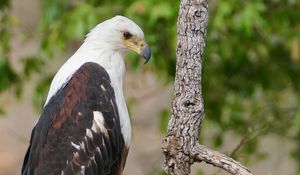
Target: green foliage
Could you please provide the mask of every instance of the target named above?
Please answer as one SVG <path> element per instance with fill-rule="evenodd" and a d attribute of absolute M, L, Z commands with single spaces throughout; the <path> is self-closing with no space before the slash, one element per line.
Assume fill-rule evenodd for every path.
<path fill-rule="evenodd" d="M 9 63 L 8 59 L 4 58 L 3 58 L 1 59 L 0 60 L 0 92 L 8 88 L 13 84 L 17 83 L 18 81 L 18 77 L 11 67 L 10 63 Z"/>
<path fill-rule="evenodd" d="M 300 110 L 299 108 L 295 116 L 293 123 L 295 128 L 300 128 Z"/>
<path fill-rule="evenodd" d="M 282 27 L 278 27 L 276 31 L 272 31 L 274 27 L 272 22 L 282 23 L 293 18 L 288 16 L 280 21 L 277 15 L 275 6 L 271 16 L 265 10 L 270 8 L 265 5 L 274 6 L 276 3 L 265 4 L 260 1 L 254 1 L 250 3 L 242 2 L 238 3 L 233 0 L 229 1 L 225 1 L 216 8 L 212 17 L 208 32 L 206 54 L 204 62 L 204 92 L 214 91 L 214 93 L 203 93 L 207 102 L 207 113 L 214 120 L 228 122 L 233 125 L 242 129 L 252 121 L 256 121 L 253 117 L 259 117 L 263 120 L 268 116 L 275 118 L 278 111 L 282 111 L 282 103 L 295 108 L 299 106 L 297 89 L 299 89 L 299 81 L 300 69 L 299 62 L 297 62 L 290 57 L 290 50 L 286 45 L 289 41 L 289 35 L 292 33 L 299 33 L 299 24 L 290 22 L 288 27 L 290 31 L 280 31 Z M 298 99 L 292 102 L 287 102 L 288 100 L 281 97 L 283 92 Z M 285 4 L 277 3 L 278 7 L 286 6 L 286 11 L 296 10 L 297 8 Z M 251 115 L 251 117 L 243 117 L 243 115 Z M 222 7 L 223 3 L 225 7 Z"/>
<path fill-rule="evenodd" d="M 16 89 L 15 90 L 17 97 L 20 93 L 19 89 L 20 85 L 20 79 L 16 72 L 12 67 L 9 57 L 10 47 L 9 43 L 11 38 L 11 32 L 10 28 L 12 25 L 12 17 L 8 14 L 9 1 L 1 1 L 0 6 L 0 42 L 1 40 L 0 47 L 0 93 L 5 90 L 15 85 Z M 4 110 L 2 109 L 0 113 L 3 113 Z"/>
<path fill-rule="evenodd" d="M 41 111 L 42 107 L 45 102 L 48 90 L 49 90 L 49 86 L 53 78 L 53 75 L 49 75 L 45 77 L 44 77 L 40 80 L 38 82 L 35 87 L 34 92 L 35 90 L 35 94 L 32 98 L 32 101 L 37 111 Z"/>
<path fill-rule="evenodd" d="M 300 134 L 300 42 L 299 35 L 300 31 L 299 14 L 300 2 L 295 0 L 246 0 L 242 1 L 234 0 L 217 1 L 210 10 L 210 19 L 206 39 L 206 45 L 203 63 L 203 91 L 206 115 L 205 122 L 216 130 L 212 141 L 214 146 L 218 147 L 223 145 L 225 133 L 231 132 L 247 141 L 234 156 L 238 158 L 260 159 L 266 156 L 257 151 L 261 135 L 273 134 L 293 140 L 299 140 Z M 162 81 L 167 82 L 174 80 L 175 70 L 176 25 L 179 1 L 167 0 L 142 0 L 138 1 L 130 0 L 119 1 L 115 0 L 96 0 L 78 1 L 56 0 L 49 1 L 41 0 L 43 12 L 37 31 L 39 35 L 44 36 L 40 40 L 40 48 L 37 54 L 23 60 L 23 71 L 18 73 L 13 69 L 9 58 L 12 20 L 8 13 L 9 1 L 0 1 L 0 40 L 0 92 L 12 87 L 21 87 L 23 78 L 30 79 L 34 73 L 41 73 L 41 78 L 34 89 L 35 93 L 33 100 L 34 104 L 40 109 L 45 99 L 48 88 L 54 72 L 44 72 L 43 67 L 47 66 L 48 59 L 62 58 L 70 43 L 81 42 L 88 31 L 99 22 L 118 14 L 128 16 L 138 23 L 144 30 L 146 39 L 151 47 L 153 55 L 149 68 L 155 72 Z M 159 117 L 159 130 L 165 133 L 169 114 L 168 110 L 163 110 Z M 127 60 L 133 71 L 140 64 L 138 59 L 129 59 L 137 55 L 130 54 Z M 202 135 L 209 131 L 208 127 L 203 127 Z M 300 156 L 300 146 L 294 153 Z M 294 156 L 300 160 L 299 156 Z"/>
<path fill-rule="evenodd" d="M 0 106 L 0 119 L 5 113 L 4 109 Z"/>
<path fill-rule="evenodd" d="M 0 3 L 0 10 L 1 10 L 9 6 L 9 4 L 10 0 L 1 0 Z"/>
<path fill-rule="evenodd" d="M 300 70 L 299 40 L 295 39 L 300 30 L 299 22 L 295 19 L 300 19 L 300 14 L 296 12 L 300 6 L 300 2 L 288 3 L 281 1 L 271 1 L 263 2 L 258 0 L 254 1 L 244 1 L 229 0 L 221 1 L 211 12 L 208 34 L 206 40 L 206 49 L 204 62 L 203 85 L 203 93 L 206 104 L 206 115 L 209 120 L 217 125 L 220 129 L 215 138 L 216 147 L 222 145 L 222 134 L 231 130 L 242 137 L 246 137 L 256 131 L 264 128 L 264 134 L 275 133 L 279 135 L 286 136 L 293 127 L 293 121 L 297 121 L 297 112 L 300 108 L 299 96 Z M 244 146 L 240 152 L 250 154 L 257 151 L 257 143 L 260 139 L 256 138 Z M 299 126 L 293 128 L 299 132 Z"/>
<path fill-rule="evenodd" d="M 171 113 L 170 114 L 170 109 L 165 109 L 161 110 L 159 117 L 159 124 L 158 122 L 159 130 L 163 133 L 167 133 L 167 129 L 169 128 L 167 128 Z"/>
<path fill-rule="evenodd" d="M 164 81 L 168 81 L 172 80 L 175 74 L 175 52 L 174 52 L 176 41 L 176 25 L 179 3 L 180 2 L 170 0 L 166 1 L 154 0 L 150 1 L 146 0 L 140 0 L 142 1 L 137 1 L 129 5 L 127 10 L 124 13 L 124 15 L 128 16 L 136 21 L 139 25 L 143 26 L 144 31 L 146 34 L 146 39 L 151 47 L 152 54 L 152 58 L 150 61 L 150 63 L 160 79 Z M 128 60 L 134 60 L 133 58 Z"/>
<path fill-rule="evenodd" d="M 24 77 L 26 78 L 30 78 L 32 74 L 37 73 L 41 71 L 41 65 L 42 67 L 44 63 L 41 59 L 34 57 L 29 57 L 22 60 L 23 62 L 23 69 Z"/>
<path fill-rule="evenodd" d="M 166 172 L 162 171 L 161 171 L 157 174 L 162 175 L 168 175 Z"/>

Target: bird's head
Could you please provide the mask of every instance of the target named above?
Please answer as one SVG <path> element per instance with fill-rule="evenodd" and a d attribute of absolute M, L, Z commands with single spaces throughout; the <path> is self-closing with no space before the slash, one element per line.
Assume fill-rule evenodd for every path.
<path fill-rule="evenodd" d="M 86 41 L 95 44 L 99 44 L 99 47 L 104 47 L 121 53 L 125 53 L 131 50 L 139 54 L 145 59 L 145 63 L 147 63 L 151 56 L 151 52 L 149 47 L 144 38 L 144 34 L 140 27 L 135 23 L 131 20 L 123 16 L 116 16 L 99 24 L 93 29 L 91 31 L 87 36 Z"/>

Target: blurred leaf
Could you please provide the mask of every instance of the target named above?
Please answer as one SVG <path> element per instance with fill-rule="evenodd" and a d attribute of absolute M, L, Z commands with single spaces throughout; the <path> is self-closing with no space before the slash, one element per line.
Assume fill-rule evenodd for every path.
<path fill-rule="evenodd" d="M 214 136 L 213 141 L 213 146 L 216 148 L 220 147 L 223 143 L 223 132 L 221 133 L 219 133 Z"/>
<path fill-rule="evenodd" d="M 38 73 L 40 72 L 43 65 L 43 63 L 41 59 L 34 57 L 29 57 L 27 58 L 26 58 L 22 60 L 23 64 L 23 72 L 26 78 L 30 78 L 30 76 L 34 73 Z"/>
<path fill-rule="evenodd" d="M 4 117 L 5 111 L 0 105 L 0 118 L 3 117 Z"/>
<path fill-rule="evenodd" d="M 266 25 L 266 22 L 262 15 L 265 9 L 265 6 L 263 2 L 257 2 L 259 1 L 251 3 L 246 3 L 244 9 L 242 9 L 241 13 L 235 16 L 236 17 L 234 22 L 235 28 L 244 33 L 245 33 L 246 36 L 248 36 L 252 35 L 253 30 L 257 27 L 257 28 L 261 28 Z"/>
<path fill-rule="evenodd" d="M 0 59 L 0 92 L 6 89 L 19 81 L 19 78 L 16 72 L 12 69 L 11 65 L 8 60 L 9 59 L 1 58 Z"/>
<path fill-rule="evenodd" d="M 299 40 L 296 36 L 295 38 L 291 39 L 290 44 L 290 56 L 293 61 L 297 63 L 299 63 L 300 61 L 300 38 Z"/>
<path fill-rule="evenodd" d="M 298 128 L 299 130 L 300 128 L 300 108 L 299 108 L 295 116 L 293 123 L 294 127 Z"/>
<path fill-rule="evenodd" d="M 165 133 L 167 132 L 168 122 L 171 114 L 169 109 L 162 109 L 160 112 L 159 117 L 159 121 L 158 125 L 161 132 L 161 133 Z"/>
<path fill-rule="evenodd" d="M 161 172 L 160 170 L 159 175 L 168 175 L 166 172 L 162 171 Z"/>
<path fill-rule="evenodd" d="M 0 3 L 0 10 L 9 6 L 10 0 L 1 0 Z"/>
<path fill-rule="evenodd" d="M 35 87 L 34 93 L 35 91 L 35 93 L 32 98 L 33 103 L 36 110 L 36 111 L 40 112 L 43 107 L 44 104 L 47 96 L 47 93 L 49 89 L 50 84 L 53 78 L 53 75 L 49 75 L 45 77 L 44 77 L 38 81 Z"/>
<path fill-rule="evenodd" d="M 132 117 L 133 116 L 132 113 L 135 106 L 135 100 L 132 98 L 128 98 L 130 99 L 126 99 L 126 103 L 128 110 L 129 116 Z"/>
<path fill-rule="evenodd" d="M 156 4 L 156 5 L 151 8 L 151 17 L 149 22 L 154 24 L 154 23 L 160 19 L 170 19 L 172 18 L 173 10 L 172 6 L 170 6 L 167 2 L 161 1 L 161 2 Z"/>
<path fill-rule="evenodd" d="M 215 29 L 222 29 L 223 24 L 226 22 L 226 18 L 230 16 L 229 15 L 233 12 L 234 5 L 228 1 L 220 1 L 220 3 L 218 5 L 218 9 L 216 11 L 215 18 L 212 22 Z"/>

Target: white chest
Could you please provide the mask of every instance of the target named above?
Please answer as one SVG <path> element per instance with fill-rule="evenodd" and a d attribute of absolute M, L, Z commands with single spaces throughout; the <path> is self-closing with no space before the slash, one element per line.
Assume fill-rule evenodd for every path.
<path fill-rule="evenodd" d="M 125 143 L 128 147 L 130 145 L 131 137 L 131 127 L 130 120 L 127 107 L 125 97 L 124 99 L 123 86 L 123 81 L 125 70 L 125 66 L 123 60 L 122 60 L 118 66 L 114 66 L 114 67 L 118 67 L 120 69 L 108 69 L 108 73 L 110 76 L 111 80 L 111 84 L 114 89 L 116 101 L 118 108 L 119 115 L 120 119 L 121 129 Z"/>

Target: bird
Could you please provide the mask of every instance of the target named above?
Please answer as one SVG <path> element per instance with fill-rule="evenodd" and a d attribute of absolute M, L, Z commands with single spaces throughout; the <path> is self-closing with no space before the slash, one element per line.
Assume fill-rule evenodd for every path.
<path fill-rule="evenodd" d="M 41 114 L 32 130 L 28 148 L 25 154 L 23 164 L 21 171 L 21 175 L 121 175 L 123 172 L 130 145 L 131 137 L 131 127 L 130 120 L 123 92 L 123 82 L 125 71 L 124 58 L 129 51 L 135 52 L 145 59 L 146 64 L 151 56 L 151 51 L 147 43 L 144 38 L 144 33 L 140 27 L 130 19 L 123 16 L 118 15 L 108 19 L 97 25 L 87 34 L 83 43 L 80 47 L 62 66 L 58 71 L 52 80 L 46 100 Z"/>

